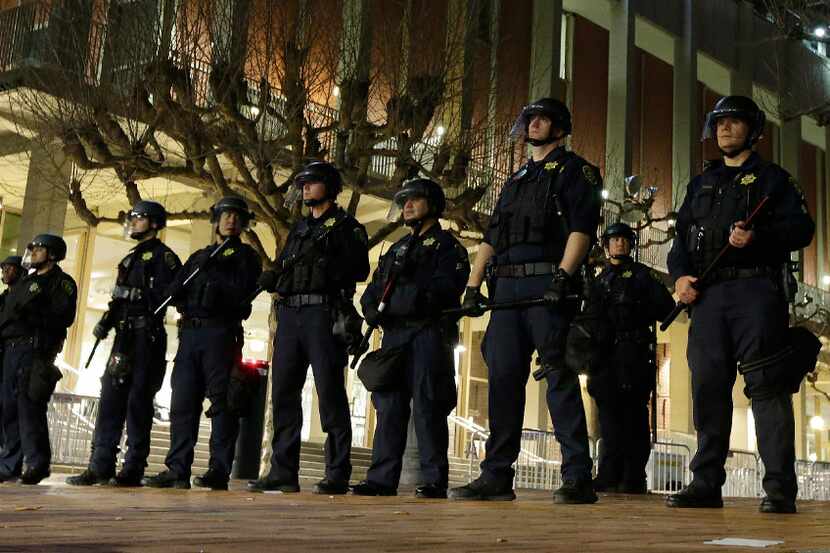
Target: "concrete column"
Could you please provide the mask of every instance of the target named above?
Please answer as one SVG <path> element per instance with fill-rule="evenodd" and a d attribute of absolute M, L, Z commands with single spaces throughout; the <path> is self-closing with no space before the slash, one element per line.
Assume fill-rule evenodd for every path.
<path fill-rule="evenodd" d="M 802 132 L 801 118 L 799 117 L 783 122 L 780 132 L 781 137 L 779 143 L 780 165 L 785 169 L 797 180 L 799 179 L 800 151 Z"/>
<path fill-rule="evenodd" d="M 825 187 L 830 183 L 828 169 L 828 157 L 827 152 L 830 151 L 830 125 L 825 128 L 826 141 L 825 139 L 825 155 L 817 155 L 817 160 L 816 175 L 818 175 L 818 182 L 821 183 L 821 176 L 825 175 L 824 186 L 818 185 L 816 188 L 816 231 L 815 238 L 817 245 L 817 287 L 827 289 L 827 286 L 822 283 L 823 276 L 829 274 L 825 267 L 828 246 L 826 233 L 827 203 L 828 194 Z"/>
<path fill-rule="evenodd" d="M 696 152 L 700 147 L 700 137 L 701 119 L 697 94 L 697 20 L 694 0 L 682 0 L 683 34 L 675 39 L 674 50 L 673 83 L 673 118 L 672 125 L 673 147 L 673 192 L 672 205 L 675 210 L 679 209 L 685 195 L 686 185 L 699 170 L 695 166 Z"/>
<path fill-rule="evenodd" d="M 47 148 L 33 140 L 22 212 L 18 252 L 23 252 L 29 242 L 36 234 L 45 233 L 63 234 L 68 200 L 68 193 L 72 164 L 62 154 L 58 148 Z"/>
<path fill-rule="evenodd" d="M 802 460 L 807 458 L 807 444 L 806 433 L 810 431 L 808 421 L 806 414 L 806 388 L 803 382 L 798 394 L 792 395 L 795 424 L 795 454 L 797 460 Z"/>
<path fill-rule="evenodd" d="M 623 196 L 624 177 L 631 174 L 633 146 L 630 133 L 632 116 L 634 112 L 639 71 L 639 67 L 635 57 L 635 12 L 633 0 L 620 0 L 611 4 L 609 38 L 608 97 L 605 186 L 608 190 L 612 199 L 621 200 Z"/>
<path fill-rule="evenodd" d="M 752 97 L 753 93 L 753 80 L 754 66 L 756 55 L 757 39 L 754 35 L 754 14 L 752 5 L 748 2 L 738 2 L 737 7 L 737 26 L 735 38 L 735 66 L 731 72 L 731 94 Z"/>
<path fill-rule="evenodd" d="M 529 101 L 544 97 L 553 97 L 565 101 L 565 84 L 559 77 L 559 70 L 564 52 L 561 51 L 562 19 L 563 14 L 562 0 L 534 0 L 533 9 Z"/>
<path fill-rule="evenodd" d="M 692 413 L 691 375 L 687 360 L 688 332 L 689 326 L 688 319 L 684 313 L 676 320 L 668 330 L 671 356 L 669 375 L 669 397 L 671 397 L 669 430 L 682 433 L 694 433 Z"/>
<path fill-rule="evenodd" d="M 309 421 L 310 429 L 308 441 L 314 443 L 325 443 L 326 433 L 323 431 L 320 417 L 319 398 L 315 385 L 312 389 L 311 411 L 309 415 Z"/>

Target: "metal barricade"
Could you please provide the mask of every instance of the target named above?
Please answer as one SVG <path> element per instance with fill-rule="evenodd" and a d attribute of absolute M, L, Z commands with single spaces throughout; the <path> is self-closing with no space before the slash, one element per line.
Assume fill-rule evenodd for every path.
<path fill-rule="evenodd" d="M 514 480 L 514 486 L 518 488 L 551 490 L 561 486 L 561 453 L 559 444 L 552 432 L 533 429 L 523 429 L 522 433 L 520 453 L 514 466 L 515 473 Z"/>
<path fill-rule="evenodd" d="M 97 416 L 99 404 L 99 399 L 94 397 L 63 393 L 54 393 L 48 406 L 47 417 L 52 454 L 52 463 L 59 464 L 84 466 L 88 463 L 92 444 L 95 423 Z"/>
<path fill-rule="evenodd" d="M 648 488 L 652 493 L 673 493 L 678 491 L 690 482 L 690 474 L 688 467 L 691 456 L 691 450 L 687 445 L 670 442 L 657 441 L 653 444 L 650 457 L 646 468 Z"/>
<path fill-rule="evenodd" d="M 830 463 L 826 462 L 813 462 L 801 460 L 796 462 L 796 474 L 798 482 L 798 499 L 805 500 L 815 500 L 826 501 L 830 500 Z"/>
<path fill-rule="evenodd" d="M 726 480 L 722 488 L 722 495 L 728 497 L 761 497 L 761 482 L 762 474 L 761 465 L 757 453 L 743 450 L 730 450 L 725 463 Z"/>

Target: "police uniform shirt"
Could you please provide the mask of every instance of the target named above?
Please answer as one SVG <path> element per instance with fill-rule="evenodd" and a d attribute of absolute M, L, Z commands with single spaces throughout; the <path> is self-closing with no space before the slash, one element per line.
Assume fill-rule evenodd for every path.
<path fill-rule="evenodd" d="M 630 260 L 616 265 L 609 263 L 595 280 L 594 285 L 600 288 L 610 323 L 615 331 L 633 331 L 646 329 L 669 314 L 675 305 L 673 299 L 658 273 L 646 266 Z"/>
<path fill-rule="evenodd" d="M 669 271 L 674 280 L 687 275 L 699 275 L 711 259 L 728 241 L 731 225 L 740 220 L 746 220 L 765 195 L 770 199 L 753 221 L 754 239 L 744 248 L 730 248 L 719 262 L 719 267 L 743 267 L 776 266 L 787 261 L 789 252 L 805 247 L 811 242 L 815 226 L 807 210 L 804 198 L 794 178 L 778 165 L 763 161 L 757 153 L 753 153 L 740 167 L 728 167 L 720 160 L 710 163 L 704 173 L 695 177 L 688 186 L 684 201 L 678 213 L 675 238 L 667 260 Z"/>
<path fill-rule="evenodd" d="M 376 310 L 395 262 L 403 263 L 388 302 L 388 307 L 384 312 L 386 317 L 417 319 L 436 315 L 445 309 L 458 307 L 470 273 L 470 266 L 467 251 L 459 241 L 436 222 L 423 235 L 416 238 L 411 234 L 400 239 L 381 257 L 373 277 L 361 299 L 364 312 Z"/>
<path fill-rule="evenodd" d="M 601 203 L 600 193 L 602 182 L 598 169 L 579 156 L 560 145 L 539 162 L 530 159 L 507 180 L 502 189 L 483 241 L 494 248 L 497 256 L 497 264 L 507 264 L 544 261 L 556 262 L 562 257 L 569 232 L 579 232 L 594 237 L 599 222 Z M 557 208 L 553 195 L 558 197 L 564 220 L 557 216 Z"/>
<path fill-rule="evenodd" d="M 52 269 L 43 274 L 32 273 L 23 277 L 11 290 L 3 309 L 1 320 L 9 321 L 2 333 L 3 338 L 30 336 L 36 337 L 40 348 L 47 351 L 59 350 L 67 334 L 67 328 L 72 325 L 76 315 L 77 295 L 77 286 L 73 278 L 65 272 L 56 264 Z"/>
<path fill-rule="evenodd" d="M 290 231 L 286 244 L 278 258 L 278 266 L 282 266 L 293 258 L 298 259 L 291 268 L 279 276 L 277 290 L 281 296 L 312 293 L 334 295 L 344 290 L 353 293 L 357 282 L 363 282 L 369 274 L 368 237 L 364 226 L 338 206 L 333 205 L 317 219 L 309 215 L 298 221 Z M 317 250 L 306 253 L 310 249 Z"/>
<path fill-rule="evenodd" d="M 202 267 L 201 271 L 188 285 L 186 289 L 177 294 L 176 306 L 185 317 L 198 318 L 208 318 L 223 317 L 230 321 L 247 319 L 251 312 L 251 304 L 247 301 L 256 288 L 258 278 L 261 272 L 261 260 L 256 251 L 237 236 L 229 238 L 226 246 L 212 259 L 208 260 L 209 256 L 219 245 L 214 244 L 193 253 L 179 272 L 170 287 L 169 291 L 180 290 L 181 283 L 198 267 Z"/>
<path fill-rule="evenodd" d="M 126 316 L 148 315 L 164 301 L 167 288 L 173 280 L 182 266 L 180 259 L 169 247 L 156 238 L 152 238 L 137 245 L 119 262 L 115 296 L 119 292 L 127 293 L 132 289 L 138 290 L 134 295 L 141 295 L 133 300 L 115 297 L 109 303 L 110 318 L 115 322 Z"/>

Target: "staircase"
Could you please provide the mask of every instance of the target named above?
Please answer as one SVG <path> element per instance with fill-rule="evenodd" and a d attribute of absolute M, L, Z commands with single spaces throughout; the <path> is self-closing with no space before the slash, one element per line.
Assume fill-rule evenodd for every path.
<path fill-rule="evenodd" d="M 300 463 L 300 478 L 316 481 L 325 477 L 325 461 L 323 443 L 303 442 L 301 446 Z M 169 446 L 169 424 L 156 421 L 151 432 L 151 447 L 146 474 L 151 475 L 165 470 L 164 462 Z M 209 421 L 202 421 L 197 444 L 195 449 L 192 475 L 200 475 L 208 469 L 210 425 Z M 353 466 L 352 481 L 356 482 L 364 479 L 371 462 L 371 449 L 353 446 L 351 450 L 351 461 Z M 463 485 L 469 481 L 469 462 L 460 458 L 450 457 L 450 468 L 449 475 L 450 485 Z M 476 463 L 473 476 L 477 476 L 478 467 Z"/>

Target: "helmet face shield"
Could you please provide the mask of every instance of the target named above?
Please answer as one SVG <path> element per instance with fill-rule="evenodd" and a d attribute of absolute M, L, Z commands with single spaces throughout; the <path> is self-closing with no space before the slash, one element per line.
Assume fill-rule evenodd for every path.
<path fill-rule="evenodd" d="M 396 223 L 400 221 L 402 217 L 403 211 L 402 207 L 395 201 L 391 201 L 386 215 L 385 220 L 390 223 Z"/>
<path fill-rule="evenodd" d="M 292 210 L 297 203 L 302 199 L 303 194 L 302 187 L 302 183 L 298 183 L 294 182 L 289 188 L 284 195 L 284 207 L 287 209 Z"/>
<path fill-rule="evenodd" d="M 32 260 L 32 252 L 31 248 L 27 246 L 27 247 L 22 258 L 21 264 L 22 268 L 26 271 L 30 270 L 32 266 L 31 264 Z"/>
<path fill-rule="evenodd" d="M 147 231 L 137 231 L 135 228 L 137 222 L 150 219 L 149 214 L 140 211 L 132 210 L 127 213 L 127 214 L 124 220 L 123 229 L 123 238 L 125 239 L 136 238 L 136 234 L 142 234 Z M 147 230 L 150 230 L 149 226 Z"/>

